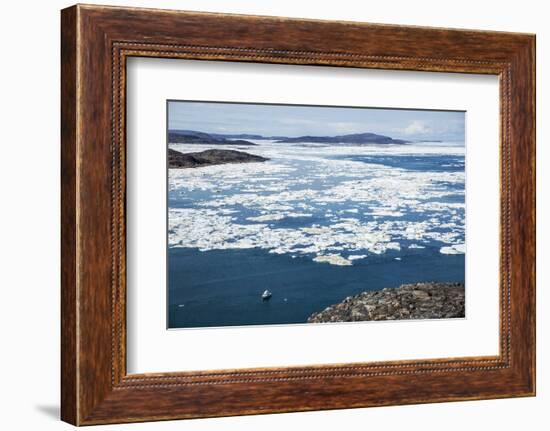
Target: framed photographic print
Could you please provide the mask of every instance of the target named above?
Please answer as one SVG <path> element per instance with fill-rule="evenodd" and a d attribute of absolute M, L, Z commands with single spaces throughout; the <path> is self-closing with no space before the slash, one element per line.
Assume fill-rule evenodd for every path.
<path fill-rule="evenodd" d="M 535 122 L 534 35 L 80 5 L 62 10 L 62 420 L 80 425 L 526 396 L 535 394 Z"/>

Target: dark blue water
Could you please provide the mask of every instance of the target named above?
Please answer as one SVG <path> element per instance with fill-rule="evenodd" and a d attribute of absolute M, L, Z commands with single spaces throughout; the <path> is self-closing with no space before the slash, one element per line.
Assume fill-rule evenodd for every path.
<path fill-rule="evenodd" d="M 457 172 L 464 171 L 465 167 L 464 155 L 432 154 L 422 154 L 418 155 L 371 155 L 349 156 L 343 156 L 339 158 L 355 161 L 360 161 L 371 164 L 377 164 L 410 170 L 419 171 L 448 172 Z"/>
<path fill-rule="evenodd" d="M 399 261 L 386 255 L 382 257 L 374 256 L 355 262 L 353 266 L 337 266 L 313 262 L 310 258 L 271 254 L 264 250 L 253 249 L 243 250 L 225 250 L 202 252 L 193 249 L 173 248 L 169 250 L 169 328 L 305 323 L 309 315 L 343 299 L 347 296 L 370 290 L 377 290 L 387 287 L 396 287 L 404 283 L 428 281 L 464 281 L 464 255 L 443 255 L 436 249 L 407 250 L 407 254 Z M 273 293 L 271 300 L 263 302 L 260 295 L 267 288 Z"/>

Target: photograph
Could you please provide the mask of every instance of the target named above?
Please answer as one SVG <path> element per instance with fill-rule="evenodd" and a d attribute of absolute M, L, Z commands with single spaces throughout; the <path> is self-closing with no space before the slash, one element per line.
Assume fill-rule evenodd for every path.
<path fill-rule="evenodd" d="M 465 318 L 465 112 L 439 110 L 167 100 L 167 323 L 168 329 L 257 325 L 314 324 L 396 320 Z"/>

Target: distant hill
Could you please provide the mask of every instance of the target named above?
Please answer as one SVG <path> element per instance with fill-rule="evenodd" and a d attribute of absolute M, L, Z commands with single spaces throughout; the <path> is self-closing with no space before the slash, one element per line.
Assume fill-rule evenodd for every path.
<path fill-rule="evenodd" d="M 266 140 L 280 140 L 289 139 L 285 136 L 265 136 L 257 134 L 228 134 L 210 133 L 211 136 L 228 139 L 243 139 Z"/>
<path fill-rule="evenodd" d="M 168 139 L 169 143 L 199 144 L 206 145 L 233 145 L 254 146 L 255 144 L 245 140 L 238 139 L 234 140 L 230 140 L 218 135 L 214 135 L 202 132 L 187 130 L 169 130 L 168 135 Z"/>
<path fill-rule="evenodd" d="M 209 133 L 209 135 L 215 137 L 215 138 L 228 139 L 257 139 L 259 140 L 264 139 L 268 139 L 263 136 L 258 134 L 248 134 L 244 133 L 240 134 L 229 134 L 213 133 Z"/>
<path fill-rule="evenodd" d="M 362 133 L 332 136 L 309 136 L 311 135 L 296 137 L 274 136 L 265 136 L 257 134 L 230 134 L 208 133 L 190 130 L 169 130 L 168 135 L 169 143 L 202 144 L 203 145 L 231 145 L 254 146 L 255 144 L 245 139 L 264 140 L 272 140 L 278 143 L 311 143 L 334 144 L 351 144 L 355 145 L 370 144 L 406 144 L 411 142 L 400 139 L 394 139 L 388 136 L 371 133 Z"/>
<path fill-rule="evenodd" d="M 249 154 L 248 153 L 234 150 L 220 149 L 212 149 L 199 152 L 186 153 L 182 153 L 169 148 L 168 151 L 168 162 L 169 168 L 191 168 L 214 165 L 233 163 L 261 162 L 269 160 L 268 159 L 260 156 Z"/>
<path fill-rule="evenodd" d="M 365 144 L 407 144 L 409 141 L 398 139 L 394 139 L 387 136 L 370 133 L 359 133 L 357 134 L 352 134 L 333 136 L 303 136 L 292 138 L 287 138 L 277 141 L 279 143 L 321 143 L 332 144 L 330 143 L 339 144 L 343 143 L 346 144 L 354 144 L 358 145 Z"/>

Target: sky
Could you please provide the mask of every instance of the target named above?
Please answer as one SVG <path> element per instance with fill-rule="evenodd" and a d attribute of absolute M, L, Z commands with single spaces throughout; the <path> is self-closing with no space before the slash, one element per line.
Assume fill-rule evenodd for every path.
<path fill-rule="evenodd" d="M 293 137 L 306 135 L 329 136 L 369 132 L 412 141 L 427 140 L 435 140 L 464 142 L 465 134 L 465 111 L 441 111 L 359 108 L 307 106 L 299 105 L 274 105 L 204 102 L 168 101 L 168 128 L 172 130 L 177 129 L 192 130 L 210 133 L 239 134 L 243 133 L 267 136 L 284 136 Z"/>

